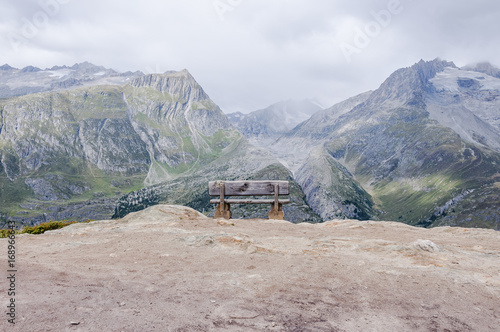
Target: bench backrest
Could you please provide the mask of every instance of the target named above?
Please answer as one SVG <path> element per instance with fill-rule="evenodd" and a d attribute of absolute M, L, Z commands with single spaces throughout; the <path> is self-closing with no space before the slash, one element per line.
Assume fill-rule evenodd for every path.
<path fill-rule="evenodd" d="M 220 187 L 221 183 L 224 183 L 224 194 L 227 196 L 245 196 L 274 195 L 274 185 L 279 185 L 279 195 L 289 195 L 289 181 L 271 180 L 247 181 L 218 181 L 209 181 L 209 196 L 215 196 L 220 195 Z"/>

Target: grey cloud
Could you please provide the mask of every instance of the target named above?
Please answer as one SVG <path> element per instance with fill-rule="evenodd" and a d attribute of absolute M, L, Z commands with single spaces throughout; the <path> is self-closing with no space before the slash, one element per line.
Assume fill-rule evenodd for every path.
<path fill-rule="evenodd" d="M 450 0 L 434 1 L 399 0 L 400 13 L 391 15 L 389 22 L 371 34 L 365 46 L 354 37 L 378 19 L 373 14 L 386 12 L 390 5 L 398 4 L 397 0 L 356 1 L 340 0 L 285 1 L 243 0 L 239 1 L 217 0 L 156 1 L 96 0 L 39 0 L 47 2 L 62 1 L 59 9 L 38 32 L 13 49 L 9 34 L 22 34 L 23 18 L 31 19 L 37 12 L 44 10 L 38 1 L 0 1 L 0 49 L 0 64 L 7 63 L 17 67 L 32 65 L 43 67 L 89 61 L 119 70 L 165 71 L 187 68 L 225 112 L 239 110 L 248 112 L 287 98 L 317 98 L 326 106 L 366 90 L 377 88 L 391 72 L 421 59 L 443 58 L 463 65 L 467 62 L 488 60 L 499 65 L 499 29 L 500 3 L 493 0 L 459 2 Z M 357 48 L 348 62 L 341 49 L 342 42 Z M 226 5 L 223 13 L 215 6 L 222 3 Z"/>

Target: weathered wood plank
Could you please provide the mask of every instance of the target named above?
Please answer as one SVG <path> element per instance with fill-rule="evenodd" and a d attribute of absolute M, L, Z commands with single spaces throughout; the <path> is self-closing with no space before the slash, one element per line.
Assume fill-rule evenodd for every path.
<path fill-rule="evenodd" d="M 221 182 L 225 182 L 225 196 L 241 196 L 264 195 L 274 195 L 274 184 L 279 185 L 279 195 L 289 195 L 289 185 L 288 181 L 275 180 L 261 180 L 257 181 L 209 181 L 209 196 L 220 196 L 220 188 L 219 186 Z"/>
<path fill-rule="evenodd" d="M 273 199 L 224 199 L 224 203 L 231 204 L 272 204 L 276 201 Z M 291 200 L 287 199 L 280 199 L 278 202 L 281 204 L 289 204 Z M 211 199 L 209 203 L 216 204 L 220 203 L 220 199 Z"/>

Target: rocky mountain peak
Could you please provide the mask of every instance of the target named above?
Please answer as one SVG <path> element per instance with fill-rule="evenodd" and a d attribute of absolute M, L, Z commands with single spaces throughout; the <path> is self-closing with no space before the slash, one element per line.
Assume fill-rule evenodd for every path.
<path fill-rule="evenodd" d="M 71 69 L 84 73 L 88 74 L 100 72 L 104 71 L 108 71 L 115 72 L 114 70 L 110 69 L 106 69 L 106 68 L 102 66 L 98 66 L 86 61 L 85 62 L 79 63 L 74 64 L 70 69 Z"/>
<path fill-rule="evenodd" d="M 175 95 L 179 96 L 182 95 L 185 101 L 198 101 L 208 99 L 208 97 L 204 91 L 191 74 L 186 69 L 175 72 L 169 72 L 162 74 L 150 74 L 139 77 L 132 80 L 129 85 L 137 88 L 148 87 L 153 88 L 158 91 L 163 93 L 167 93 L 173 96 Z"/>
<path fill-rule="evenodd" d="M 436 73 L 440 72 L 444 70 L 444 68 L 449 67 L 456 68 L 456 65 L 452 62 L 450 62 L 436 58 L 435 60 L 429 61 L 420 60 L 420 61 L 409 68 L 412 69 L 418 74 L 424 84 L 425 83 L 436 75 Z"/>
<path fill-rule="evenodd" d="M 50 68 L 47 68 L 47 70 L 51 70 L 54 71 L 64 69 L 69 69 L 71 68 L 65 65 L 59 66 L 60 65 L 56 65 Z"/>
<path fill-rule="evenodd" d="M 457 68 L 453 62 L 448 62 L 437 58 L 431 61 L 427 61 L 421 60 L 410 67 L 400 69 L 391 74 L 373 94 L 370 98 L 369 102 L 376 103 L 392 103 L 396 102 L 400 105 L 413 102 L 416 96 L 422 95 L 424 91 L 429 90 L 429 80 L 433 78 L 437 73 L 441 72 L 448 67 Z"/>
<path fill-rule="evenodd" d="M 27 66 L 22 69 L 21 70 L 22 73 L 31 72 L 37 72 L 42 70 L 40 68 L 29 65 L 30 66 Z"/>
<path fill-rule="evenodd" d="M 16 69 L 7 64 L 3 64 L 5 65 L 0 66 L 0 70 L 5 71 L 9 70 L 13 70 Z"/>

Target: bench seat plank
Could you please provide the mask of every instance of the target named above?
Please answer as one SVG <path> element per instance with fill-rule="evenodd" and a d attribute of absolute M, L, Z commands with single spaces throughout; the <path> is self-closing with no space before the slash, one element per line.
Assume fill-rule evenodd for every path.
<path fill-rule="evenodd" d="M 289 182 L 287 181 L 276 180 L 276 181 L 269 180 L 251 181 L 243 181 L 223 181 L 225 184 L 225 196 L 247 196 L 270 195 L 274 195 L 274 184 L 279 184 L 279 195 L 289 195 Z M 209 196 L 220 196 L 220 188 L 219 186 L 222 181 L 209 181 Z"/>
<path fill-rule="evenodd" d="M 228 204 L 272 204 L 275 202 L 274 199 L 224 199 L 224 202 Z M 287 199 L 280 199 L 279 198 L 278 203 L 283 204 L 289 204 L 291 200 Z M 215 204 L 219 204 L 220 203 L 220 199 L 212 199 L 211 198 L 210 203 Z"/>

